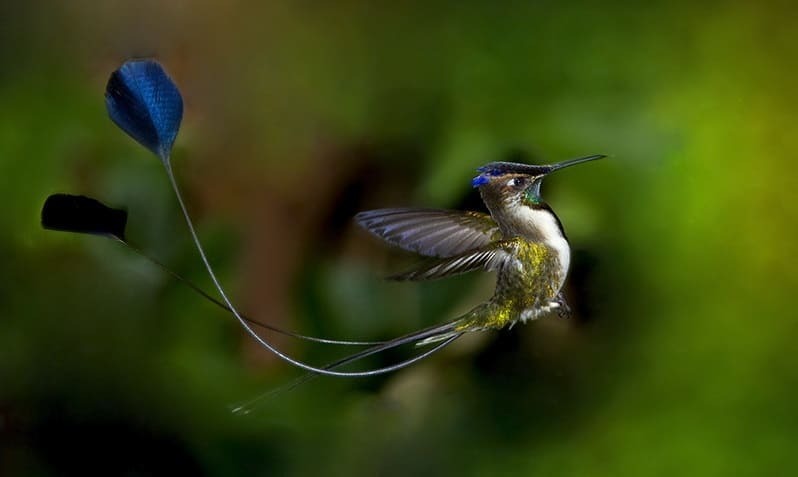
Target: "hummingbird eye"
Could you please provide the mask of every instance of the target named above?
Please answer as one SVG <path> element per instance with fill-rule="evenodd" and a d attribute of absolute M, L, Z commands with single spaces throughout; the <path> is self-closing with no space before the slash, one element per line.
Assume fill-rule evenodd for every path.
<path fill-rule="evenodd" d="M 511 179 L 506 183 L 508 187 L 515 188 L 520 188 L 525 187 L 527 182 L 525 178 L 521 177 L 515 177 Z"/>

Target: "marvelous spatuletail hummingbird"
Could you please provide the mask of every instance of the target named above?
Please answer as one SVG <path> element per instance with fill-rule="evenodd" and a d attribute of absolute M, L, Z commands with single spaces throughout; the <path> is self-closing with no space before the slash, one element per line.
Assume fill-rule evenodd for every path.
<path fill-rule="evenodd" d="M 218 280 L 200 242 L 175 178 L 170 155 L 182 121 L 183 101 L 178 88 L 156 61 L 130 60 L 111 74 L 106 89 L 106 104 L 110 119 L 125 132 L 160 159 L 201 259 L 221 301 L 125 240 L 127 211 L 110 208 L 96 200 L 83 196 L 56 194 L 48 198 L 42 211 L 42 225 L 49 229 L 105 236 L 120 242 L 186 284 L 204 298 L 232 314 L 251 337 L 276 356 L 309 373 L 277 391 L 289 389 L 318 375 L 345 377 L 374 376 L 403 368 L 428 357 L 468 332 L 499 328 L 532 319 L 554 310 L 562 311 L 567 307 L 560 293 L 570 263 L 570 250 L 559 219 L 540 197 L 541 181 L 550 173 L 568 166 L 604 157 L 598 155 L 542 166 L 505 162 L 494 162 L 480 168 L 472 184 L 478 188 L 490 214 L 426 209 L 380 209 L 357 214 L 356 219 L 359 224 L 390 243 L 432 258 L 431 262 L 393 278 L 404 280 L 421 280 L 441 278 L 480 269 L 497 272 L 497 286 L 493 297 L 459 318 L 383 342 L 337 340 L 313 337 L 287 331 L 249 318 L 238 311 Z M 264 330 L 326 345 L 361 346 L 365 349 L 323 366 L 314 366 L 298 360 L 279 350 L 251 325 L 259 326 Z M 345 372 L 338 369 L 372 355 L 405 345 L 425 346 L 435 343 L 431 347 L 405 360 L 379 368 Z M 275 391 L 270 392 L 235 408 L 235 412 L 248 412 L 254 403 Z"/>

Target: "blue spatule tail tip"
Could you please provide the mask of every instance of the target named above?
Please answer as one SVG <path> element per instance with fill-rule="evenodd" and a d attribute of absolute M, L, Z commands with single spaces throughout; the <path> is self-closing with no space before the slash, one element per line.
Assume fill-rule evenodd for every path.
<path fill-rule="evenodd" d="M 183 109 L 182 97 L 178 89 L 159 64 L 152 60 L 130 60 L 112 73 L 107 84 L 105 96 L 108 113 L 112 121 L 135 140 L 165 161 L 168 158 L 180 127 Z"/>

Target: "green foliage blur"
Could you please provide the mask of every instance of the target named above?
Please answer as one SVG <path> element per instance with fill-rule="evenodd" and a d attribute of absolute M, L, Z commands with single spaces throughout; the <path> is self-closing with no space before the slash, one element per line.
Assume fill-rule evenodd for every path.
<path fill-rule="evenodd" d="M 91 468 L 112 475 L 657 475 L 795 475 L 798 434 L 795 295 L 798 285 L 796 264 L 798 117 L 798 16 L 790 2 L 334 2 L 4 2 L 0 7 L 0 184 L 4 198 L 0 231 L 0 475 L 85 475 Z M 107 76 L 127 58 L 139 56 L 158 58 L 182 90 L 187 108 L 174 155 L 174 166 L 209 253 L 237 304 L 254 317 L 300 332 L 348 339 L 385 339 L 454 317 L 492 293 L 490 274 L 422 284 L 386 283 L 380 277 L 414 262 L 354 228 L 350 218 L 359 210 L 402 205 L 477 209 L 481 202 L 469 184 L 475 168 L 521 148 L 543 163 L 599 152 L 612 157 L 558 173 L 545 182 L 543 194 L 563 221 L 575 254 L 566 292 L 577 314 L 472 337 L 411 368 L 380 378 L 347 380 L 322 378 L 267 401 L 246 416 L 232 415 L 230 407 L 301 374 L 257 348 L 230 317 L 111 240 L 43 231 L 38 222 L 44 197 L 58 191 L 89 195 L 130 212 L 129 239 L 207 289 L 211 289 L 159 163 L 108 121 L 102 97 Z M 320 365 L 346 352 L 275 337 L 275 343 L 291 354 Z M 406 349 L 362 364 L 373 368 L 410 355 Z"/>

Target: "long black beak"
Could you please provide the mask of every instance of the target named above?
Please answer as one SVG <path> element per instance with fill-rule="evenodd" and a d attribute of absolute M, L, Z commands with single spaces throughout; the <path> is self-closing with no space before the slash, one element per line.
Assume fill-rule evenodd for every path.
<path fill-rule="evenodd" d="M 572 159 L 549 165 L 537 165 L 509 162 L 493 162 L 481 167 L 477 170 L 483 174 L 474 179 L 474 187 L 478 186 L 482 183 L 479 179 L 485 176 L 483 175 L 494 176 L 510 173 L 528 174 L 534 176 L 543 176 L 555 171 L 574 165 L 600 159 L 606 157 L 605 155 L 593 155 L 589 156 Z M 485 177 L 484 183 L 488 181 Z"/>
<path fill-rule="evenodd" d="M 545 169 L 544 174 L 548 174 L 555 171 L 578 164 L 591 161 L 597 160 L 606 157 L 605 155 L 598 154 L 600 155 L 594 155 L 577 158 L 563 161 L 552 165 L 540 166 L 532 166 Z"/>

